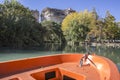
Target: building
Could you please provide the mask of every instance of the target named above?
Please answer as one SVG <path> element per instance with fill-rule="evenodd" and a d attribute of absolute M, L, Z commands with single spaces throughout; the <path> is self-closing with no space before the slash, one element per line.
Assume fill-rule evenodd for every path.
<path fill-rule="evenodd" d="M 52 21 L 57 23 L 61 23 L 65 17 L 69 14 L 73 12 L 77 12 L 74 10 L 73 10 L 70 8 L 64 10 L 52 8 L 48 8 L 48 7 L 44 9 L 43 9 L 41 13 L 41 21 Z"/>

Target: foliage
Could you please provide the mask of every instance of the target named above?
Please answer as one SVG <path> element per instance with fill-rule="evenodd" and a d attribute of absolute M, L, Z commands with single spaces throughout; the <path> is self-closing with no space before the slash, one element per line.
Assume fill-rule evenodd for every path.
<path fill-rule="evenodd" d="M 17 48 L 33 46 L 39 46 L 44 44 L 44 42 L 60 43 L 64 43 L 66 40 L 69 41 L 77 42 L 87 40 L 85 39 L 90 40 L 93 38 L 98 39 L 100 42 L 102 38 L 103 39 L 120 39 L 120 28 L 115 21 L 114 15 L 113 17 L 108 10 L 106 13 L 106 17 L 105 18 L 101 20 L 98 15 L 95 9 L 95 8 L 90 12 L 89 12 L 86 10 L 82 12 L 76 13 L 78 12 L 72 13 L 66 16 L 62 23 L 62 28 L 61 25 L 54 22 L 48 21 L 41 22 L 41 24 L 35 21 L 37 20 L 32 16 L 32 12 L 27 8 L 26 8 L 21 4 L 15 0 L 5 0 L 3 4 L 0 4 L 0 46 L 4 47 L 4 46 Z"/>
<path fill-rule="evenodd" d="M 67 41 L 75 41 L 73 42 L 77 41 L 81 41 L 85 40 L 88 33 L 91 28 L 92 21 L 94 20 L 92 13 L 91 13 L 86 10 L 84 12 L 76 13 L 72 13 L 66 17 L 63 21 L 62 25 L 62 29 L 64 32 L 65 38 L 66 36 Z"/>
<path fill-rule="evenodd" d="M 95 33 L 96 41 L 102 42 L 100 41 L 105 37 L 104 26 L 104 19 L 100 18 L 102 19 L 97 19 L 96 22 L 96 27 L 95 31 L 96 29 Z M 93 28 L 93 30 L 94 30 L 94 29 Z"/>
<path fill-rule="evenodd" d="M 106 12 L 105 23 L 105 28 L 104 28 L 107 40 L 108 39 L 115 39 L 117 35 L 118 29 L 119 31 L 117 24 L 116 24 L 114 16 L 111 15 L 109 11 Z"/>
<path fill-rule="evenodd" d="M 86 10 L 82 12 L 77 13 L 73 13 L 67 16 L 63 21 L 62 25 L 62 29 L 64 33 L 66 40 L 69 41 L 77 42 L 78 41 L 84 41 L 85 39 L 90 41 L 94 40 L 93 41 L 95 40 L 100 41 L 103 39 L 118 39 L 120 38 L 119 34 L 120 34 L 119 28 L 116 22 L 115 21 L 114 15 L 113 17 L 108 10 L 106 13 L 106 17 L 104 18 L 99 18 L 95 9 L 93 9 L 92 12 L 89 12 Z"/>
<path fill-rule="evenodd" d="M 47 42 L 51 42 L 56 43 L 54 42 L 60 43 L 65 42 L 64 36 L 63 36 L 61 28 L 61 25 L 57 23 L 50 21 L 45 21 L 40 23 L 42 24 L 42 25 L 44 29 L 44 41 Z"/>
<path fill-rule="evenodd" d="M 5 0 L 4 4 L 0 4 L 0 40 L 1 46 L 5 46 L 16 47 L 14 48 L 18 47 L 35 46 L 40 45 L 42 42 L 41 34 L 42 32 L 41 33 L 42 28 L 41 28 L 39 23 L 36 22 L 34 17 L 32 15 L 31 11 L 27 8 L 26 8 L 18 2 L 14 0 L 9 0 L 11 1 Z"/>

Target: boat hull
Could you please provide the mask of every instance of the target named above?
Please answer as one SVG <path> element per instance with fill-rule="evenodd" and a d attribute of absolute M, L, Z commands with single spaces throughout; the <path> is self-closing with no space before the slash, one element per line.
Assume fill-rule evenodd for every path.
<path fill-rule="evenodd" d="M 5 62 L 1 62 L 0 65 L 0 80 L 120 80 L 120 75 L 119 71 L 114 63 L 110 60 L 104 57 L 99 56 L 95 55 L 90 55 L 89 57 L 92 62 L 91 62 L 88 60 L 81 68 L 80 65 L 80 61 L 84 55 L 84 54 L 74 53 L 72 54 L 61 54 L 57 55 L 43 56 L 32 58 L 28 58 L 20 60 L 17 60 Z"/>

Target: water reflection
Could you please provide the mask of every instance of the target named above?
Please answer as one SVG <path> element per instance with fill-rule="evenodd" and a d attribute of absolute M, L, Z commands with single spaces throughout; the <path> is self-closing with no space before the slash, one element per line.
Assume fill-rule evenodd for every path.
<path fill-rule="evenodd" d="M 115 63 L 116 63 L 120 70 L 120 48 L 109 47 L 102 45 L 104 46 L 87 46 L 87 47 L 83 45 L 79 46 L 74 46 L 76 45 L 73 46 L 67 45 L 64 50 L 66 52 L 77 52 L 82 53 L 91 52 L 96 54 L 102 56 L 106 57 L 110 59 Z"/>
<path fill-rule="evenodd" d="M 22 57 L 26 56 L 24 57 L 30 57 L 42 55 L 46 55 L 49 54 L 49 55 L 53 52 L 57 54 L 58 53 L 85 53 L 89 51 L 92 52 L 96 53 L 98 55 L 106 57 L 110 59 L 119 66 L 120 69 L 120 48 L 109 47 L 102 45 L 104 46 L 87 46 L 87 47 L 84 45 L 79 45 L 81 46 L 77 45 L 68 45 L 54 44 L 49 44 L 51 43 L 47 44 L 43 45 L 45 46 L 35 47 L 24 49 L 16 49 L 18 50 L 14 49 L 12 49 L 6 48 L 8 49 L 4 48 L 5 49 L 1 48 L 0 49 L 0 57 L 2 58 L 0 58 L 1 60 L 4 55 L 4 58 L 3 59 L 7 60 L 7 56 L 9 58 L 8 60 L 13 58 L 14 57 L 11 57 L 15 55 L 16 58 L 19 58 L 20 56 Z M 11 54 L 12 56 L 10 56 Z"/>
<path fill-rule="evenodd" d="M 81 46 L 75 45 L 68 45 L 64 46 L 66 45 L 56 44 L 46 44 L 42 50 L 55 51 L 63 51 L 65 53 L 84 53 L 89 52 L 96 53 L 98 55 L 106 57 L 110 59 L 115 63 L 119 65 L 120 65 L 120 48 L 109 47 L 102 45 L 104 46 L 91 46 L 79 45 Z"/>
<path fill-rule="evenodd" d="M 46 51 L 44 50 L 53 51 L 63 51 L 65 47 L 65 44 L 57 44 L 59 43 L 54 44 L 48 43 L 49 44 L 45 44 L 43 48 L 42 46 L 42 50 L 43 50 Z"/>

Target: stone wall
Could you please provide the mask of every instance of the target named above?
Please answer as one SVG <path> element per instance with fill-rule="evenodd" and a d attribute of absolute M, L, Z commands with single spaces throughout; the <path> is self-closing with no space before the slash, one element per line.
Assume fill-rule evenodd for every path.
<path fill-rule="evenodd" d="M 43 9 L 41 13 L 41 21 L 53 21 L 59 23 L 61 23 L 65 17 L 69 14 L 73 12 L 77 12 L 74 10 L 73 10 L 70 8 L 64 10 L 52 8 L 48 8 L 48 7 L 44 9 Z"/>

